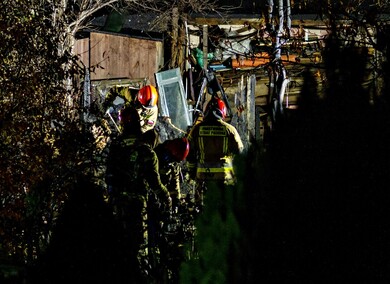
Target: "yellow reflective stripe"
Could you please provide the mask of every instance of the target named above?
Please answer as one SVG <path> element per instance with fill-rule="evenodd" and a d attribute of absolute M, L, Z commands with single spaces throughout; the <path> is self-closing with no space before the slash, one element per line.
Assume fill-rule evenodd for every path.
<path fill-rule="evenodd" d="M 223 153 L 227 153 L 228 151 L 228 141 L 227 137 L 224 137 L 223 140 L 224 140 L 223 143 Z"/>
<path fill-rule="evenodd" d="M 199 137 L 199 143 L 200 157 L 200 161 L 203 162 L 205 157 L 204 146 L 204 139 L 201 137 Z"/>
<path fill-rule="evenodd" d="M 226 158 L 226 160 L 225 161 L 211 162 L 206 162 L 200 163 L 200 162 L 196 165 L 200 168 L 228 168 L 233 167 L 233 164 L 231 159 Z"/>
<path fill-rule="evenodd" d="M 197 171 L 200 172 L 209 172 L 213 173 L 224 172 L 233 171 L 233 167 L 226 167 L 224 168 L 198 168 Z"/>
<path fill-rule="evenodd" d="M 194 169 L 196 166 L 196 164 L 194 163 L 187 163 L 187 168 L 190 169 Z"/>
<path fill-rule="evenodd" d="M 227 135 L 226 128 L 223 126 L 201 126 L 199 130 L 199 136 L 225 136 Z"/>

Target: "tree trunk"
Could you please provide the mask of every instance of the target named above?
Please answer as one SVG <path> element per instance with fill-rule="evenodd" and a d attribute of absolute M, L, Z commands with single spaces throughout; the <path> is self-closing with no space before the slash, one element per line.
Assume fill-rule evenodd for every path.
<path fill-rule="evenodd" d="M 179 36 L 178 38 L 179 28 L 179 12 L 177 7 L 174 7 L 172 11 L 172 29 L 171 38 L 172 36 L 171 43 L 171 60 L 169 65 L 170 69 L 177 67 L 177 65 L 179 54 L 179 48 L 178 44 Z"/>

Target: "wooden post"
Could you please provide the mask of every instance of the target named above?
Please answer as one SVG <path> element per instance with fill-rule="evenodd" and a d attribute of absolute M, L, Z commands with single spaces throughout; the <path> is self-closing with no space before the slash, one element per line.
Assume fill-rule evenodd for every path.
<path fill-rule="evenodd" d="M 178 25 L 179 19 L 179 14 L 178 9 L 179 8 L 175 7 L 172 10 L 172 34 L 171 53 L 171 60 L 169 66 L 172 69 L 176 67 L 177 66 L 180 49 L 178 47 L 178 37 L 179 23 Z"/>
<path fill-rule="evenodd" d="M 207 25 L 203 25 L 203 61 L 204 67 L 203 65 L 204 70 L 207 70 L 208 66 L 208 27 Z"/>
<path fill-rule="evenodd" d="M 247 76 L 246 85 L 246 101 L 247 123 L 247 134 L 248 144 L 250 144 L 256 137 L 256 121 L 255 96 L 256 78 L 255 74 L 251 74 L 253 75 Z"/>

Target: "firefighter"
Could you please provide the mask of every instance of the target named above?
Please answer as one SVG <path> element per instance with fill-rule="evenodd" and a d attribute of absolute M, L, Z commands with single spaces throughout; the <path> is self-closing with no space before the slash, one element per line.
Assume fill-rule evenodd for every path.
<path fill-rule="evenodd" d="M 162 181 L 169 191 L 172 201 L 172 210 L 169 215 L 164 217 L 162 224 L 162 230 L 164 237 L 159 246 L 161 256 L 160 260 L 168 268 L 170 277 L 169 283 L 179 283 L 180 266 L 186 258 L 185 247 L 185 243 L 189 240 L 185 238 L 188 237 L 187 229 L 192 225 L 187 207 L 181 191 L 182 181 L 182 166 L 189 152 L 189 142 L 187 138 L 183 137 L 166 140 L 155 148 L 159 159 L 159 168 Z"/>
<path fill-rule="evenodd" d="M 132 179 L 131 170 L 131 165 L 127 162 L 126 158 L 130 157 L 132 150 L 133 152 L 135 142 L 142 134 L 140 123 L 139 124 L 140 118 L 139 114 L 135 108 L 128 106 L 119 111 L 119 124 L 120 134 L 113 139 L 109 147 L 109 151 L 107 159 L 106 176 L 105 176 L 108 192 L 109 203 L 114 205 L 114 200 L 118 198 L 118 194 L 123 191 L 127 191 L 129 184 Z"/>
<path fill-rule="evenodd" d="M 185 160 L 189 152 L 189 142 L 187 138 L 183 137 L 164 141 L 164 142 L 156 147 L 156 152 L 159 159 L 159 167 L 161 179 L 163 183 L 169 191 L 174 206 L 178 206 L 182 197 L 180 188 L 181 184 L 181 162 Z"/>
<path fill-rule="evenodd" d="M 149 130 L 154 128 L 157 120 L 158 114 L 158 94 L 157 90 L 154 86 L 150 85 L 146 85 L 139 90 L 136 96 L 135 103 L 134 101 L 135 106 L 139 113 L 141 120 L 140 120 L 142 132 L 145 132 Z"/>
<path fill-rule="evenodd" d="M 242 152 L 244 147 L 242 141 L 238 132 L 234 126 L 224 121 L 227 111 L 225 103 L 217 96 L 213 96 L 208 103 L 205 110 L 205 115 L 202 121 L 194 125 L 190 131 L 188 138 L 190 145 L 190 151 L 187 160 L 187 166 L 191 178 L 195 179 L 198 185 L 198 189 L 195 193 L 195 202 L 202 202 L 205 183 L 212 181 L 217 183 L 221 186 L 227 185 L 231 185 L 235 183 L 235 179 L 233 167 L 233 161 L 234 155 Z"/>
<path fill-rule="evenodd" d="M 119 113 L 119 120 L 120 134 L 113 139 L 110 145 L 106 165 L 106 175 L 105 177 L 107 185 L 108 202 L 112 209 L 115 218 L 120 226 L 123 230 L 123 235 L 119 236 L 118 240 L 123 239 L 124 243 L 129 244 L 129 252 L 128 252 L 130 264 L 133 269 L 134 282 L 139 282 L 142 277 L 141 269 L 136 270 L 139 265 L 139 259 L 138 257 L 141 247 L 145 242 L 146 237 L 144 233 L 145 223 L 144 219 L 146 215 L 146 204 L 144 189 L 136 183 L 133 172 L 135 166 L 132 157 L 135 150 L 136 142 L 142 134 L 141 128 L 139 122 L 140 118 L 137 110 L 133 107 L 128 107 L 123 109 Z"/>
<path fill-rule="evenodd" d="M 106 181 L 109 189 L 110 199 L 114 212 L 116 218 L 124 230 L 124 235 L 131 245 L 130 246 L 129 256 L 134 265 L 139 265 L 139 259 L 148 242 L 147 227 L 148 218 L 147 211 L 147 206 L 149 195 L 153 193 L 161 205 L 160 210 L 170 210 L 171 204 L 171 200 L 168 190 L 161 182 L 159 174 L 158 159 L 154 149 L 159 140 L 157 132 L 153 129 L 142 133 L 139 121 L 140 119 L 138 111 L 133 107 L 123 109 L 120 114 L 120 125 L 122 129 L 120 135 L 112 142 L 107 162 Z"/>

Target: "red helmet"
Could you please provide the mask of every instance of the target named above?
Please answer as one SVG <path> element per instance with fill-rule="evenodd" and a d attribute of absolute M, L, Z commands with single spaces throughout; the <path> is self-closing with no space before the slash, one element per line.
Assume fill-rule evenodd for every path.
<path fill-rule="evenodd" d="M 150 85 L 146 85 L 139 90 L 137 96 L 137 100 L 145 107 L 152 107 L 157 105 L 158 99 L 158 94 L 157 90 L 154 86 Z"/>
<path fill-rule="evenodd" d="M 227 113 L 227 109 L 225 103 L 220 98 L 216 97 L 212 97 L 210 101 L 208 103 L 206 107 L 206 114 L 207 116 L 210 112 L 214 112 L 215 114 L 223 119 L 225 119 Z"/>
<path fill-rule="evenodd" d="M 174 159 L 175 161 L 179 162 L 185 160 L 189 152 L 189 148 L 190 148 L 188 139 L 184 137 L 182 138 L 178 138 L 170 140 L 165 141 L 165 147 L 169 152 Z"/>

